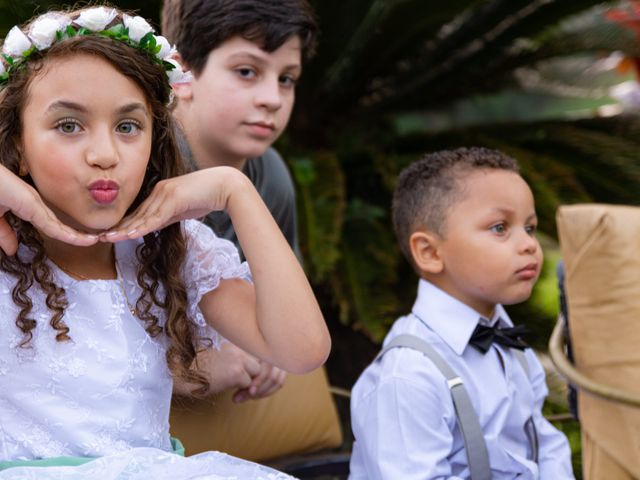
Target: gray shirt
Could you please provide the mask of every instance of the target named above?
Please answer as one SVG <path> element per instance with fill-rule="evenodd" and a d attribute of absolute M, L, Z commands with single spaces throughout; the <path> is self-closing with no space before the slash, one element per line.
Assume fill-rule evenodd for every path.
<path fill-rule="evenodd" d="M 297 231 L 297 218 L 295 192 L 291 176 L 284 161 L 275 149 L 270 148 L 262 155 L 255 158 L 248 159 L 243 169 L 243 173 L 250 179 L 298 258 L 301 258 L 299 250 Z M 225 211 L 209 213 L 203 220 L 218 236 L 232 241 L 237 247 L 242 258 L 244 257 L 234 230 L 231 220 Z M 177 129 L 176 134 L 181 152 L 185 160 L 188 169 L 194 171 L 198 169 L 186 139 L 182 131 Z"/>

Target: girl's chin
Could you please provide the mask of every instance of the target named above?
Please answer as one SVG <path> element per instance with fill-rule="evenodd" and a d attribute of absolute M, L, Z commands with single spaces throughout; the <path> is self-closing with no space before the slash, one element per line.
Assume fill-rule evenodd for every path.
<path fill-rule="evenodd" d="M 93 235 L 97 235 L 103 233 L 112 229 L 120 223 L 121 219 L 119 219 L 116 221 L 110 220 L 112 221 L 94 221 L 88 224 L 69 219 L 71 221 L 66 221 L 62 220 L 65 224 L 74 229 L 80 232 Z"/>

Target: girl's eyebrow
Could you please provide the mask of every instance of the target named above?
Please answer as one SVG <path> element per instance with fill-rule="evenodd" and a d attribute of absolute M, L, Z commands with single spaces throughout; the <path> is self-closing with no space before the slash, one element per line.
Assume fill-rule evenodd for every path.
<path fill-rule="evenodd" d="M 44 113 L 49 113 L 50 111 L 61 110 L 61 109 L 74 110 L 79 112 L 86 113 L 87 109 L 80 104 L 70 101 L 60 100 L 51 104 Z"/>
<path fill-rule="evenodd" d="M 132 112 L 138 110 L 142 111 L 143 114 L 148 115 L 147 107 L 142 103 L 138 102 L 133 102 L 131 103 L 126 105 L 118 109 L 118 113 L 123 114 L 131 113 Z"/>
<path fill-rule="evenodd" d="M 69 110 L 73 110 L 77 111 L 81 113 L 86 113 L 88 112 L 87 108 L 82 105 L 75 102 L 68 101 L 64 100 L 60 100 L 53 103 L 48 107 L 45 113 L 48 113 L 52 111 L 64 109 Z M 117 114 L 126 114 L 138 110 L 142 111 L 143 114 L 148 115 L 147 107 L 142 103 L 138 102 L 132 102 L 118 109 Z"/>

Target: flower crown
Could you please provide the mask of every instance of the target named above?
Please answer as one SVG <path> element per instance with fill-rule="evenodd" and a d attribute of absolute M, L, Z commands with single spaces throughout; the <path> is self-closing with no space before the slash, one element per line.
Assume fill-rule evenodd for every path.
<path fill-rule="evenodd" d="M 12 73 L 23 67 L 34 53 L 49 48 L 52 44 L 69 38 L 91 34 L 104 36 L 124 43 L 132 47 L 147 53 L 151 60 L 165 69 L 169 84 L 184 82 L 189 74 L 183 72 L 180 63 L 168 57 L 176 51 L 163 36 L 156 36 L 153 29 L 146 20 L 139 16 L 132 17 L 124 14 L 122 23 L 106 28 L 117 16 L 116 8 L 96 7 L 82 11 L 74 21 L 62 13 L 50 13 L 42 15 L 32 23 L 26 34 L 18 26 L 14 26 L 5 38 L 0 59 L 0 90 L 5 86 Z"/>

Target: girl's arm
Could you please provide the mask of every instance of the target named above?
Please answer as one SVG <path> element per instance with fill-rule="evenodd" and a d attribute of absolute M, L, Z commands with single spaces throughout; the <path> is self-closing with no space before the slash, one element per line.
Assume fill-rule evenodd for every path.
<path fill-rule="evenodd" d="M 10 211 L 15 215 L 31 223 L 42 233 L 52 238 L 71 244 L 82 246 L 88 246 L 94 244 L 99 240 L 97 236 L 81 233 L 61 223 L 50 209 L 43 202 L 37 191 L 5 167 L 0 164 L 0 248 L 8 255 L 14 255 L 18 247 L 18 242 L 16 234 L 3 215 Z"/>
<path fill-rule="evenodd" d="M 105 235 L 102 240 L 116 241 L 126 238 L 137 238 L 179 220 L 202 217 L 211 211 L 226 209 L 233 223 L 234 229 L 251 269 L 254 285 L 238 279 L 223 280 L 219 287 L 202 298 L 200 308 L 208 322 L 222 335 L 241 348 L 258 357 L 283 369 L 295 373 L 304 373 L 317 367 L 325 361 L 330 347 L 330 338 L 319 307 L 303 270 L 264 203 L 247 177 L 238 170 L 230 167 L 214 167 L 160 182 L 149 197 L 132 216 L 124 221 L 117 229 Z"/>

